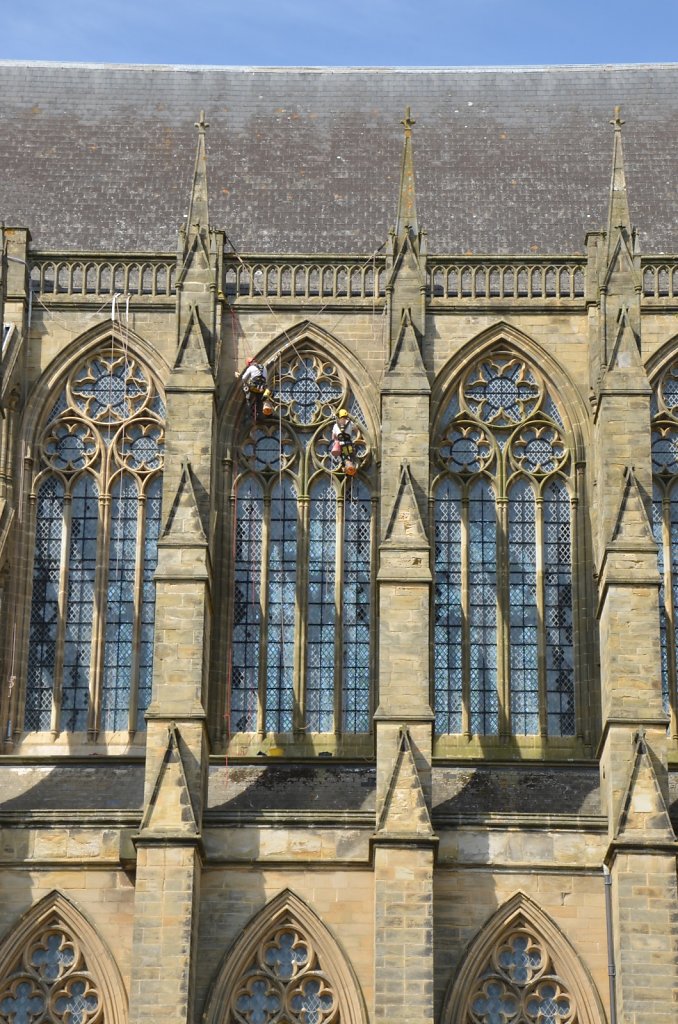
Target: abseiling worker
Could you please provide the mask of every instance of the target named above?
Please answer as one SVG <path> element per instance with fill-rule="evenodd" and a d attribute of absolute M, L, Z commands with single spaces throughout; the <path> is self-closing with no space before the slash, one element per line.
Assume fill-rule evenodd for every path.
<path fill-rule="evenodd" d="M 357 468 L 355 457 L 355 444 L 357 437 L 357 431 L 347 409 L 343 408 L 338 411 L 332 430 L 332 442 L 331 453 L 340 457 L 341 469 L 346 475 L 351 476 L 355 475 Z"/>
<path fill-rule="evenodd" d="M 236 373 L 236 378 L 239 378 L 247 403 L 251 418 L 255 422 L 263 416 L 271 415 L 273 408 L 271 391 L 267 388 L 267 370 L 265 365 L 258 362 L 249 356 L 246 360 L 246 367 L 242 374 Z"/>

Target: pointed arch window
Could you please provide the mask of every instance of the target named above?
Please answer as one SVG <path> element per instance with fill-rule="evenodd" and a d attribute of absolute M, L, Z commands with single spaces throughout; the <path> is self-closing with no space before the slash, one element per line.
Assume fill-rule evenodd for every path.
<path fill-rule="evenodd" d="M 5 1024 L 104 1024 L 122 1024 L 129 1015 L 124 984 L 110 952 L 92 925 L 63 894 L 53 891 L 29 909 L 0 941 L 0 1023 Z"/>
<path fill-rule="evenodd" d="M 434 436 L 433 532 L 435 540 L 435 585 L 433 655 L 434 704 L 437 734 L 574 736 L 576 731 L 572 569 L 572 464 L 564 420 L 543 378 L 522 356 L 500 347 L 475 362 L 460 380 L 442 410 Z"/>
<path fill-rule="evenodd" d="M 265 935 L 248 967 L 232 995 L 227 1024 L 264 1024 L 283 1019 L 291 1024 L 329 1024 L 340 1020 L 338 1001 L 332 980 L 323 969 L 312 943 L 297 923 L 290 919 L 279 923 Z"/>
<path fill-rule="evenodd" d="M 103 1020 L 103 1003 L 96 979 L 91 972 L 76 937 L 63 922 L 53 918 L 27 943 L 0 986 L 0 1021 L 9 1024 L 32 1024 L 35 1020 L 52 1024 L 97 1024 Z"/>
<path fill-rule="evenodd" d="M 678 690 L 677 675 L 678 623 L 678 358 L 669 365 L 655 382 L 652 399 L 653 529 L 658 548 L 661 583 L 659 599 L 662 678 L 664 709 L 671 717 L 671 734 L 678 735 Z"/>
<path fill-rule="evenodd" d="M 517 919 L 513 925 L 497 938 L 485 963 L 475 980 L 462 1018 L 463 1024 L 492 1024 L 496 1021 L 523 1021 L 527 1024 L 581 1024 L 576 1001 L 567 984 L 559 975 L 544 941 L 527 921 Z"/>
<path fill-rule="evenodd" d="M 34 508 L 35 532 L 24 725 L 24 731 L 135 731 L 144 728 L 144 712 L 150 700 L 155 599 L 154 577 L 160 522 L 165 410 L 157 383 L 134 357 L 112 345 L 83 360 L 71 370 L 41 429 L 37 443 L 37 470 L 31 497 Z"/>
<path fill-rule="evenodd" d="M 237 452 L 233 490 L 233 581 L 231 611 L 231 655 L 228 717 L 231 733 L 368 734 L 371 727 L 372 590 L 374 513 L 369 445 L 364 414 L 346 376 L 336 364 L 312 352 L 296 353 L 277 362 L 272 386 L 277 409 L 271 418 L 244 424 Z M 360 433 L 357 449 L 360 472 L 352 478 L 345 477 L 331 451 L 331 433 L 336 410 L 346 406 Z"/>

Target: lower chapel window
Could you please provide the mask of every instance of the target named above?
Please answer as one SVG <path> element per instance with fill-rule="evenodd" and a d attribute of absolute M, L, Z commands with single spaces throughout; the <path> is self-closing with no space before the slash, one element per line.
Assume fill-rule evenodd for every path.
<path fill-rule="evenodd" d="M 500 348 L 479 360 L 466 372 L 442 411 L 434 439 L 434 459 L 437 469 L 433 492 L 435 550 L 434 698 L 438 734 L 534 734 L 569 737 L 575 734 L 572 566 L 572 462 L 563 418 L 544 381 L 525 359 Z"/>
<path fill-rule="evenodd" d="M 654 477 L 653 502 L 653 521 L 655 538 L 659 551 L 659 566 L 662 582 L 659 599 L 663 697 L 665 711 L 671 715 L 672 731 L 675 736 L 678 711 L 677 661 L 678 637 L 678 359 L 663 372 L 655 386 L 652 399 L 652 457 Z"/>
<path fill-rule="evenodd" d="M 290 921 L 271 930 L 264 938 L 243 977 L 239 980 L 230 1002 L 227 1024 L 266 1024 L 273 1021 L 284 1021 L 290 1024 L 339 1024 L 340 1018 L 339 1007 L 330 976 L 324 971 L 312 944 L 295 923 Z"/>
<path fill-rule="evenodd" d="M 150 701 L 155 600 L 153 577 L 157 560 L 157 543 L 160 526 L 164 407 L 155 384 L 145 369 L 125 352 L 109 347 L 79 363 L 70 373 L 43 425 L 37 443 L 37 472 L 33 488 L 35 536 L 24 730 L 31 731 L 135 730 L 144 728 L 144 712 Z"/>
<path fill-rule="evenodd" d="M 544 943 L 528 924 L 518 924 L 496 942 L 472 989 L 463 1018 L 464 1024 L 498 1024 L 511 1021 L 539 1024 L 576 1024 L 580 1020 L 575 999 L 566 984 L 556 971 L 553 961 Z"/>
<path fill-rule="evenodd" d="M 67 927 L 54 920 L 28 942 L 0 989 L 0 1024 L 32 1024 L 37 1021 L 49 1024 L 97 1024 L 103 1020 L 103 1005 L 96 981 L 90 972 L 76 938 Z"/>
<path fill-rule="evenodd" d="M 368 733 L 370 728 L 373 503 L 364 414 L 346 379 L 334 364 L 315 355 L 296 354 L 275 365 L 273 415 L 245 425 L 235 465 L 233 542 L 234 570 L 230 680 L 230 728 L 232 732 L 290 732 L 300 729 L 313 733 Z M 358 431 L 358 476 L 346 477 L 331 450 L 333 420 L 339 407 L 347 408 Z"/>

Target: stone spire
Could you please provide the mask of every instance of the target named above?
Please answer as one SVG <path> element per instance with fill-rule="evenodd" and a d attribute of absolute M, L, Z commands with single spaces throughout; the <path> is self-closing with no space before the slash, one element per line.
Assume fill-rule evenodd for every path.
<path fill-rule="evenodd" d="M 411 109 L 408 105 L 405 112 L 405 117 L 401 122 L 404 127 L 404 142 L 402 158 L 398 204 L 395 232 L 396 245 L 400 246 L 404 236 L 409 235 L 414 245 L 419 243 L 419 230 L 417 217 L 415 184 L 412 139 L 412 128 L 416 122 L 411 116 Z"/>
<path fill-rule="evenodd" d="M 412 138 L 412 128 L 415 122 L 411 116 L 411 109 L 407 107 L 402 123 L 404 127 L 404 141 L 401 166 L 400 184 L 395 228 L 391 232 L 391 250 L 387 257 L 386 266 L 388 276 L 386 290 L 389 327 L 389 346 L 388 359 L 392 360 L 395 344 L 400 332 L 404 313 L 410 318 L 420 344 L 425 328 L 426 254 L 426 235 L 419 227 L 416 208 L 415 183 Z"/>
<path fill-rule="evenodd" d="M 615 250 L 620 233 L 631 252 L 635 238 L 635 230 L 631 224 L 623 153 L 622 134 L 622 127 L 625 122 L 621 118 L 621 109 L 618 105 L 614 110 L 614 117 L 610 123 L 614 129 L 614 144 L 608 215 L 607 238 L 607 257 L 609 262 Z"/>
<path fill-rule="evenodd" d="M 206 236 L 209 224 L 206 149 L 206 130 L 209 126 L 205 119 L 205 113 L 201 110 L 199 120 L 194 124 L 198 131 L 195 165 L 186 228 L 187 245 L 189 237 L 195 232 L 199 232 Z"/>

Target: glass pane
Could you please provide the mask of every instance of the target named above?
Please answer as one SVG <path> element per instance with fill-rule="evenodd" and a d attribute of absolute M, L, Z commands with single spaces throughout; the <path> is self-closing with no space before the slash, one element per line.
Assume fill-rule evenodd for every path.
<path fill-rule="evenodd" d="M 671 597 L 673 605 L 674 637 L 674 652 L 678 647 L 678 489 L 674 484 L 670 496 L 670 550 L 673 593 Z M 668 680 L 666 682 L 664 696 L 664 710 L 669 713 L 669 703 Z"/>
<path fill-rule="evenodd" d="M 333 728 L 334 676 L 334 660 L 336 617 L 335 611 L 336 547 L 336 492 L 329 480 L 320 480 L 314 485 L 310 496 L 307 630 L 306 727 L 310 732 L 331 732 Z"/>
<path fill-rule="evenodd" d="M 479 480 L 472 487 L 469 497 L 469 603 L 470 647 L 470 709 L 471 731 L 475 734 L 497 735 L 498 730 L 497 653 L 497 613 L 496 516 L 494 494 L 487 481 Z"/>
<path fill-rule="evenodd" d="M 463 638 L 462 615 L 462 567 L 461 554 L 462 532 L 462 516 L 460 490 L 457 482 L 447 479 L 438 486 L 435 496 L 435 596 L 434 619 L 434 697 L 435 727 L 438 734 L 460 733 L 462 729 L 462 658 Z"/>
<path fill-rule="evenodd" d="M 663 496 L 660 488 L 656 484 L 653 490 L 652 519 L 653 533 L 658 549 L 658 568 L 660 577 L 659 604 L 662 686 L 664 710 L 668 712 L 669 708 L 669 664 L 668 641 L 668 619 L 666 607 L 665 575 L 666 553 L 664 549 L 663 526 Z"/>
<path fill-rule="evenodd" d="M 296 492 L 289 478 L 284 477 L 282 483 L 276 484 L 271 497 L 270 524 L 268 604 L 269 620 L 268 629 L 265 727 L 267 731 L 288 732 L 292 730 L 294 698 L 293 691 L 294 663 L 296 569 L 297 559 L 297 507 Z"/>
<path fill-rule="evenodd" d="M 58 624 L 58 607 L 63 519 L 63 486 L 59 480 L 51 478 L 41 484 L 36 503 L 36 525 L 27 686 L 24 728 L 28 731 L 45 731 L 50 729 Z"/>
<path fill-rule="evenodd" d="M 558 736 L 574 736 L 576 731 L 574 677 L 572 575 L 571 536 L 571 514 L 569 494 L 563 481 L 555 480 L 545 489 L 543 509 L 544 523 L 544 604 L 548 734 Z"/>
<path fill-rule="evenodd" d="M 136 481 L 127 475 L 117 479 L 112 489 L 107 599 L 101 702 L 101 729 L 118 730 L 128 729 L 134 633 L 135 573 L 137 538 L 138 495 Z"/>
<path fill-rule="evenodd" d="M 145 523 L 143 545 L 142 588 L 141 595 L 138 697 L 137 702 L 137 730 L 143 730 L 146 726 L 144 714 L 150 703 L 152 688 L 153 654 L 156 585 L 153 577 L 157 567 L 158 553 L 158 542 L 161 523 L 162 477 L 155 477 L 146 488 Z"/>
<path fill-rule="evenodd" d="M 238 486 L 236 512 L 234 565 L 234 596 L 230 712 L 230 730 L 234 732 L 256 732 L 261 609 L 260 600 L 260 579 L 263 550 L 262 546 L 263 526 L 263 499 L 260 485 L 256 480 L 247 479 Z"/>
<path fill-rule="evenodd" d="M 345 733 L 367 733 L 370 729 L 370 589 L 371 567 L 371 502 L 369 492 L 365 484 L 354 479 L 345 498 L 343 567 L 344 571 L 344 582 L 342 590 L 343 648 L 342 726 Z"/>
<path fill-rule="evenodd" d="M 512 487 L 509 496 L 509 540 L 508 544 L 509 564 L 509 607 L 511 732 L 518 735 L 537 734 L 539 730 L 538 626 L 536 587 L 536 531 L 534 491 L 526 481 L 521 480 Z"/>
<path fill-rule="evenodd" d="M 86 730 L 89 701 L 89 684 L 97 545 L 98 515 L 98 491 L 95 481 L 86 474 L 79 479 L 74 487 L 71 508 L 71 528 L 69 552 L 61 716 L 60 729 L 71 731 Z"/>

